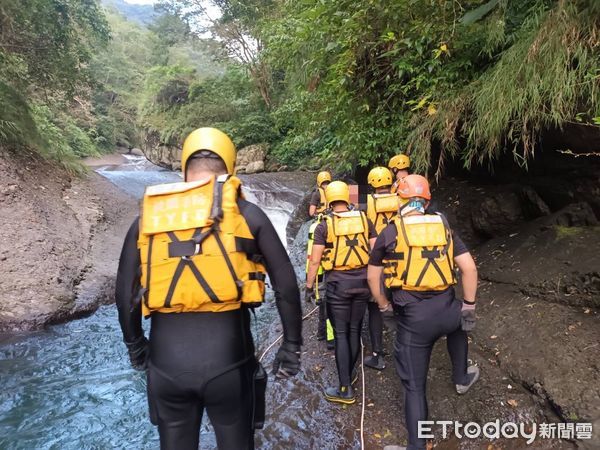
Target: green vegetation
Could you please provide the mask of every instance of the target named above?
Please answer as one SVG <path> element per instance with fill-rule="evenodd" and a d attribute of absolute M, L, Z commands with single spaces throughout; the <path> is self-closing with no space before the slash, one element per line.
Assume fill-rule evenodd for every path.
<path fill-rule="evenodd" d="M 76 157 L 97 153 L 93 138 L 93 120 L 85 115 L 85 92 L 90 89 L 92 75 L 89 66 L 93 54 L 107 43 L 109 35 L 108 26 L 100 9 L 94 0 L 25 0 L 21 2 L 2 2 L 0 9 L 0 91 L 3 107 L 0 113 L 0 143 L 9 144 L 9 148 L 16 149 L 23 145 L 31 147 L 44 156 L 59 160 L 68 168 L 77 170 Z"/>
<path fill-rule="evenodd" d="M 112 151 L 117 146 L 140 146 L 151 136 L 164 144 L 179 145 L 186 133 L 201 125 L 216 126 L 231 134 L 239 146 L 263 142 L 270 143 L 270 157 L 284 165 L 316 167 L 327 165 L 341 170 L 383 162 L 398 151 L 408 151 L 420 170 L 440 170 L 450 157 L 467 166 L 489 163 L 507 151 L 521 164 L 526 165 L 545 130 L 558 129 L 571 122 L 600 129 L 600 6 L 596 0 L 466 0 L 459 3 L 440 0 L 212 0 L 220 15 L 197 0 L 163 0 L 154 14 L 116 0 L 104 1 L 129 12 L 137 22 L 126 19 L 110 6 L 102 10 L 96 0 L 25 0 L 21 2 L 2 2 L 0 8 L 0 141 L 13 150 L 25 145 L 71 166 L 78 157 Z"/>
<path fill-rule="evenodd" d="M 456 157 L 466 165 L 490 162 L 507 149 L 520 163 L 526 164 L 544 130 L 562 127 L 565 123 L 576 122 L 597 126 L 600 121 L 599 66 L 600 6 L 595 0 L 469 0 L 458 2 L 427 0 L 315 0 L 293 1 L 251 0 L 215 0 L 224 15 L 211 23 L 212 29 L 227 49 L 248 48 L 247 54 L 238 58 L 246 66 L 268 108 L 277 132 L 271 155 L 286 163 L 327 163 L 345 169 L 384 161 L 391 154 L 407 150 L 422 171 L 432 166 L 441 170 L 446 157 Z M 203 3 L 192 0 L 172 0 L 163 2 L 174 11 L 181 11 L 191 24 L 206 16 Z"/>

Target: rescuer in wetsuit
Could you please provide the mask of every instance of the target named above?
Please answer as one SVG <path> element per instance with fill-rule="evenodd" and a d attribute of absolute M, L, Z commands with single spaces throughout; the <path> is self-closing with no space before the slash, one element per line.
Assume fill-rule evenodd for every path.
<path fill-rule="evenodd" d="M 374 189 L 374 193 L 367 195 L 367 216 L 374 226 L 377 234 L 381 233 L 386 226 L 394 220 L 397 216 L 400 205 L 400 197 L 395 193 L 391 193 L 391 187 L 393 183 L 393 176 L 390 170 L 385 167 L 375 167 L 369 173 L 367 178 L 370 186 Z M 375 300 L 371 299 L 367 304 L 369 332 L 372 355 L 368 356 L 364 359 L 364 366 L 378 370 L 383 370 L 385 367 L 383 348 L 383 317 Z M 391 296 L 390 290 L 386 290 L 386 295 Z"/>
<path fill-rule="evenodd" d="M 360 337 L 362 322 L 370 295 L 366 275 L 366 271 L 369 255 L 370 246 L 374 244 L 376 235 L 373 225 L 362 211 L 349 211 L 350 199 L 348 184 L 335 180 L 326 187 L 325 194 L 332 211 L 315 229 L 313 246 L 306 283 L 305 297 L 309 298 L 314 295 L 314 283 L 320 265 L 325 270 L 327 313 L 334 330 L 336 364 L 338 370 L 339 386 L 325 389 L 325 397 L 328 401 L 352 405 L 356 400 L 351 384 L 360 349 Z"/>
<path fill-rule="evenodd" d="M 426 440 L 418 437 L 418 423 L 428 419 L 426 392 L 427 376 L 432 349 L 436 341 L 443 336 L 447 336 L 447 347 L 452 365 L 452 377 L 457 394 L 465 394 L 479 378 L 479 368 L 474 365 L 468 366 L 468 343 L 467 332 L 473 330 L 475 323 L 475 299 L 477 288 L 477 271 L 475 263 L 467 248 L 457 235 L 450 229 L 445 218 L 438 214 L 429 214 L 425 212 L 431 197 L 428 180 L 419 175 L 408 175 L 398 185 L 398 195 L 407 202 L 400 207 L 399 216 L 380 233 L 372 250 L 368 268 L 368 280 L 371 291 L 382 312 L 390 311 L 392 306 L 381 290 L 381 278 L 383 274 L 386 287 L 392 289 L 393 309 L 397 312 L 397 332 L 394 347 L 396 369 L 404 387 L 404 405 L 408 438 L 408 450 L 426 450 Z M 454 287 L 456 281 L 455 266 L 460 268 L 463 300 L 456 297 Z M 386 446 L 384 450 L 407 450 L 399 446 Z"/>
<path fill-rule="evenodd" d="M 254 354 L 254 346 L 250 328 L 249 308 L 243 302 L 252 300 L 260 303 L 264 288 L 264 267 L 269 274 L 283 326 L 283 342 L 274 360 L 273 370 L 278 378 L 294 376 L 300 369 L 301 329 L 301 309 L 296 278 L 291 262 L 273 226 L 261 209 L 239 196 L 239 179 L 221 175 L 234 173 L 235 147 L 225 134 L 213 128 L 203 128 L 192 132 L 185 141 L 182 154 L 182 168 L 186 181 L 198 183 L 175 183 L 183 190 L 201 185 L 208 180 L 216 185 L 223 179 L 223 207 L 220 223 L 224 230 L 235 219 L 234 233 L 246 233 L 244 238 L 236 239 L 227 261 L 217 253 L 218 264 L 234 261 L 241 267 L 231 267 L 235 285 L 228 277 L 227 270 L 211 272 L 211 264 L 200 264 L 194 268 L 194 257 L 202 258 L 204 253 L 215 254 L 219 236 L 226 246 L 234 241 L 218 228 L 196 247 L 193 240 L 181 241 L 171 231 L 167 235 L 175 237 L 168 244 L 169 257 L 184 268 L 182 272 L 173 276 L 193 281 L 182 289 L 173 280 L 168 293 L 169 301 L 156 307 L 156 291 L 160 291 L 160 278 L 148 285 L 151 255 L 142 252 L 138 245 L 147 238 L 139 228 L 152 226 L 146 220 L 154 211 L 144 209 L 142 219 L 136 219 L 127 233 L 120 258 L 116 289 L 116 299 L 120 323 L 132 366 L 138 370 L 147 370 L 150 417 L 153 424 L 158 426 L 162 450 L 197 450 L 199 443 L 199 433 L 202 416 L 205 408 L 214 429 L 219 449 L 254 449 L 254 428 L 261 426 L 260 408 L 264 408 L 264 380 L 262 400 L 255 390 L 260 391 L 260 384 L 254 381 L 259 365 Z M 141 325 L 142 312 L 151 318 L 150 340 L 145 339 Z M 227 298 L 226 289 L 213 290 L 210 286 L 237 287 L 238 297 Z M 186 304 L 186 299 L 210 297 L 200 305 Z M 179 312 L 166 308 L 175 304 L 180 297 Z M 192 243 L 192 256 L 186 256 L 186 245 Z M 182 254 L 181 258 L 171 258 L 171 251 Z M 141 252 L 146 260 L 142 268 Z M 152 270 L 160 269 L 161 260 Z M 225 208 L 227 198 L 233 199 Z M 155 241 L 155 251 L 161 242 Z"/>
<path fill-rule="evenodd" d="M 391 193 L 396 193 L 398 189 L 398 186 L 402 179 L 408 175 L 409 175 L 411 162 L 409 156 L 404 154 L 399 154 L 394 156 L 390 159 L 388 163 L 388 167 L 392 173 L 394 177 L 394 181 L 391 187 Z"/>

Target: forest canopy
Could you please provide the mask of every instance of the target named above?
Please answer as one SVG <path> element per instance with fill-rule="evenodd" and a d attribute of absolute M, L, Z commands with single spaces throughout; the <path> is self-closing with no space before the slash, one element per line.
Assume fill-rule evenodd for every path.
<path fill-rule="evenodd" d="M 199 126 L 216 126 L 231 134 L 238 146 L 267 142 L 271 160 L 293 167 L 330 167 L 342 170 L 384 162 L 392 153 L 408 152 L 420 170 L 439 170 L 450 157 L 467 167 L 487 163 L 510 152 L 520 164 L 525 164 L 539 144 L 542 133 L 574 123 L 600 130 L 600 5 L 595 0 L 462 0 L 353 0 L 165 0 L 156 4 L 152 22 L 130 20 L 111 6 L 92 0 L 25 0 L 21 2 L 2 2 L 0 9 L 0 94 L 4 106 L 0 112 L 0 143 L 16 150 L 24 145 L 76 169 L 76 158 L 114 150 L 115 146 L 142 146 L 147 135 L 158 136 L 161 143 L 178 146 L 186 133 Z"/>

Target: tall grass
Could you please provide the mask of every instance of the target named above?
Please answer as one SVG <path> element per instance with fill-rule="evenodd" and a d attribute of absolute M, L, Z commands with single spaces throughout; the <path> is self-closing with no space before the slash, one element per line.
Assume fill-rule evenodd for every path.
<path fill-rule="evenodd" d="M 408 139 L 410 152 L 417 166 L 426 170 L 431 160 L 432 143 L 439 143 L 442 151 L 436 174 L 441 172 L 446 156 L 460 157 L 468 169 L 473 164 L 491 162 L 505 150 L 510 151 L 518 162 L 524 165 L 534 153 L 541 134 L 544 130 L 563 127 L 567 122 L 592 118 L 600 115 L 600 17 L 595 10 L 578 7 L 582 2 L 561 0 L 552 11 L 538 13 L 529 18 L 522 35 L 503 52 L 494 66 L 457 95 L 442 102 L 436 114 L 412 123 L 416 126 Z"/>

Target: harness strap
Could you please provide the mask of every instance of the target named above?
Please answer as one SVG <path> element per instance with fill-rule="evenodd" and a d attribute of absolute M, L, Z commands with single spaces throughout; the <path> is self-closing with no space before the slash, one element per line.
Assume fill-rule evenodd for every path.
<path fill-rule="evenodd" d="M 435 259 L 440 257 L 440 251 L 434 248 L 430 250 L 425 247 L 422 251 L 422 257 L 428 259 L 424 266 L 415 284 L 418 287 L 421 283 L 430 265 L 434 268 L 440 277 L 444 285 L 449 284 L 440 268 Z"/>
<path fill-rule="evenodd" d="M 152 251 L 154 239 L 154 235 L 151 235 L 149 239 L 148 251 L 147 256 L 147 265 L 146 282 L 146 286 L 150 286 L 151 264 Z M 147 289 L 144 295 L 144 301 L 145 305 L 149 310 L 149 292 Z"/>
<path fill-rule="evenodd" d="M 236 251 L 245 253 L 248 259 L 256 263 L 264 263 L 264 258 L 262 254 L 260 254 L 256 243 L 253 239 L 239 237 L 235 237 Z"/>
<path fill-rule="evenodd" d="M 452 240 L 452 232 L 448 222 L 446 218 L 442 213 L 438 213 L 446 229 L 447 237 L 447 243 L 443 250 L 443 253 L 446 257 L 449 269 L 452 275 L 452 281 L 456 282 L 456 276 L 454 267 L 452 259 L 453 256 L 449 255 L 448 253 Z"/>
<path fill-rule="evenodd" d="M 177 284 L 181 276 L 186 265 L 184 259 L 181 259 L 178 264 L 175 271 L 168 289 L 164 304 L 165 307 L 170 307 L 171 301 Z"/>
<path fill-rule="evenodd" d="M 424 251 L 423 249 L 421 253 L 422 258 L 428 259 L 430 260 L 440 258 L 441 254 L 440 255 L 440 250 L 434 248 L 431 250 L 427 249 L 427 247 L 424 247 Z"/>
<path fill-rule="evenodd" d="M 194 263 L 190 260 L 186 259 L 182 259 L 180 263 L 182 263 L 190 268 L 195 277 L 198 281 L 202 288 L 206 293 L 209 297 L 213 303 L 223 303 L 217 296 L 212 289 L 200 272 Z"/>
<path fill-rule="evenodd" d="M 400 223 L 403 236 L 405 242 L 409 249 L 406 268 L 401 277 L 405 284 L 407 279 L 410 268 L 410 266 L 412 258 L 412 248 L 410 245 L 406 231 L 405 226 L 404 220 L 400 215 L 399 217 Z"/>
<path fill-rule="evenodd" d="M 265 281 L 266 279 L 266 274 L 265 274 L 261 272 L 250 272 L 248 275 L 248 279 L 251 280 Z"/>
<path fill-rule="evenodd" d="M 218 246 L 223 256 L 231 276 L 236 286 L 237 294 L 237 299 L 235 300 L 239 300 L 242 296 L 242 292 L 243 282 L 239 279 L 227 252 L 224 246 L 218 233 L 215 233 L 214 236 Z"/>

